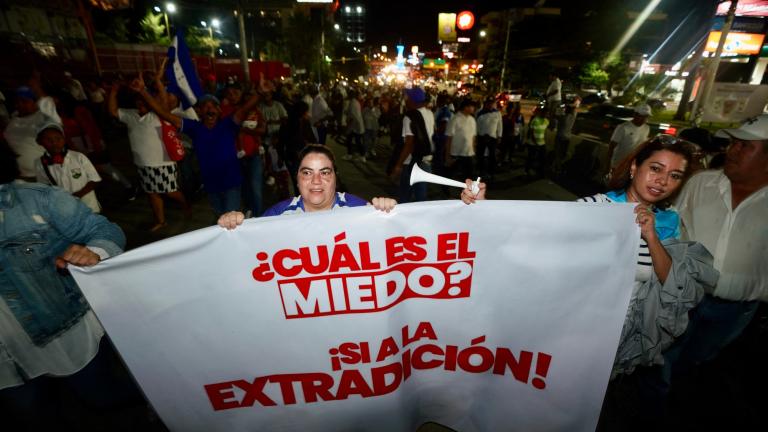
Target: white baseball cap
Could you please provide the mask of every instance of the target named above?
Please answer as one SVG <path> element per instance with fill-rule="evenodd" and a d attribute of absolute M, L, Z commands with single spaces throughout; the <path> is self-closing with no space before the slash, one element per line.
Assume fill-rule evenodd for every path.
<path fill-rule="evenodd" d="M 722 129 L 716 132 L 715 136 L 722 138 L 733 138 L 750 141 L 768 140 L 768 114 L 764 114 L 748 119 L 738 128 L 730 129 Z"/>
<path fill-rule="evenodd" d="M 649 105 L 645 104 L 639 104 L 641 105 L 637 105 L 634 109 L 634 112 L 638 115 L 642 116 L 646 116 L 646 117 L 651 115 L 651 108 Z"/>

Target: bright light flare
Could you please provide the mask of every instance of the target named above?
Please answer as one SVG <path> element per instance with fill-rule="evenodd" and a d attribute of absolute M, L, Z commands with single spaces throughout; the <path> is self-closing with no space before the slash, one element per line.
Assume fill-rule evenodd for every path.
<path fill-rule="evenodd" d="M 651 0 L 645 8 L 637 17 L 630 27 L 625 32 L 617 44 L 606 58 L 609 59 L 619 54 L 624 47 L 650 15 L 656 7 L 662 0 Z"/>

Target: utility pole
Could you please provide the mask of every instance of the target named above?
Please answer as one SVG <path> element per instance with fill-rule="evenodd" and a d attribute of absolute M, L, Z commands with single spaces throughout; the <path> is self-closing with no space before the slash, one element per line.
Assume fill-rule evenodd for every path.
<path fill-rule="evenodd" d="M 506 12 L 507 23 L 506 36 L 502 67 L 500 75 L 499 92 L 502 92 L 503 90 L 505 71 L 507 62 L 508 50 L 510 34 L 512 22 L 511 15 L 509 11 Z"/>
<path fill-rule="evenodd" d="M 719 66 L 723 49 L 734 19 L 736 9 L 738 4 L 738 0 L 732 0 L 727 16 L 724 23 L 716 51 L 710 59 L 705 72 L 705 80 L 696 98 L 691 114 L 691 118 L 694 125 L 700 124 L 704 109 L 706 103 L 715 81 L 717 70 Z"/>
<path fill-rule="evenodd" d="M 251 80 L 247 52 L 247 45 L 244 21 L 244 9 L 242 4 L 242 0 L 238 0 L 237 5 L 237 13 L 239 28 L 241 62 L 245 82 L 249 84 Z"/>
<path fill-rule="evenodd" d="M 101 67 L 97 49 L 95 44 L 93 26 L 91 14 L 85 8 L 82 0 L 78 0 L 77 4 L 78 8 L 78 13 L 85 29 L 88 40 L 89 48 L 91 49 L 97 73 L 100 77 L 102 74 Z"/>

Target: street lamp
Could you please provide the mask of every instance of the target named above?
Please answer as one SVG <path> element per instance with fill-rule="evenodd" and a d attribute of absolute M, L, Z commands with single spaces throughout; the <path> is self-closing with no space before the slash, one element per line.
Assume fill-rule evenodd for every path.
<path fill-rule="evenodd" d="M 212 18 L 209 27 L 205 21 L 200 22 L 203 27 L 208 29 L 210 40 L 211 38 L 211 53 L 210 55 L 212 58 L 215 57 L 215 51 L 213 29 L 214 27 L 218 30 L 220 26 L 220 21 L 216 18 Z"/>
<path fill-rule="evenodd" d="M 485 30 L 482 30 L 479 32 L 479 36 L 482 38 L 486 37 L 487 33 Z"/>
<path fill-rule="evenodd" d="M 167 35 L 169 39 L 171 38 L 169 22 L 168 13 L 174 14 L 177 9 L 174 3 L 169 2 L 165 4 L 165 8 L 161 10 L 161 7 L 157 5 L 152 8 L 155 13 L 163 13 L 164 19 Z"/>

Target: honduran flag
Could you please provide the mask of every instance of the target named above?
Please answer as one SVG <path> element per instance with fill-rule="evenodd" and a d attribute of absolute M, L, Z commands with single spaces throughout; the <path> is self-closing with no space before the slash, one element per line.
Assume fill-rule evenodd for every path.
<path fill-rule="evenodd" d="M 182 29 L 178 29 L 168 50 L 168 63 L 165 71 L 168 84 L 168 90 L 179 96 L 184 109 L 194 106 L 200 96 L 204 94 L 195 69 L 190 52 L 185 42 Z"/>

